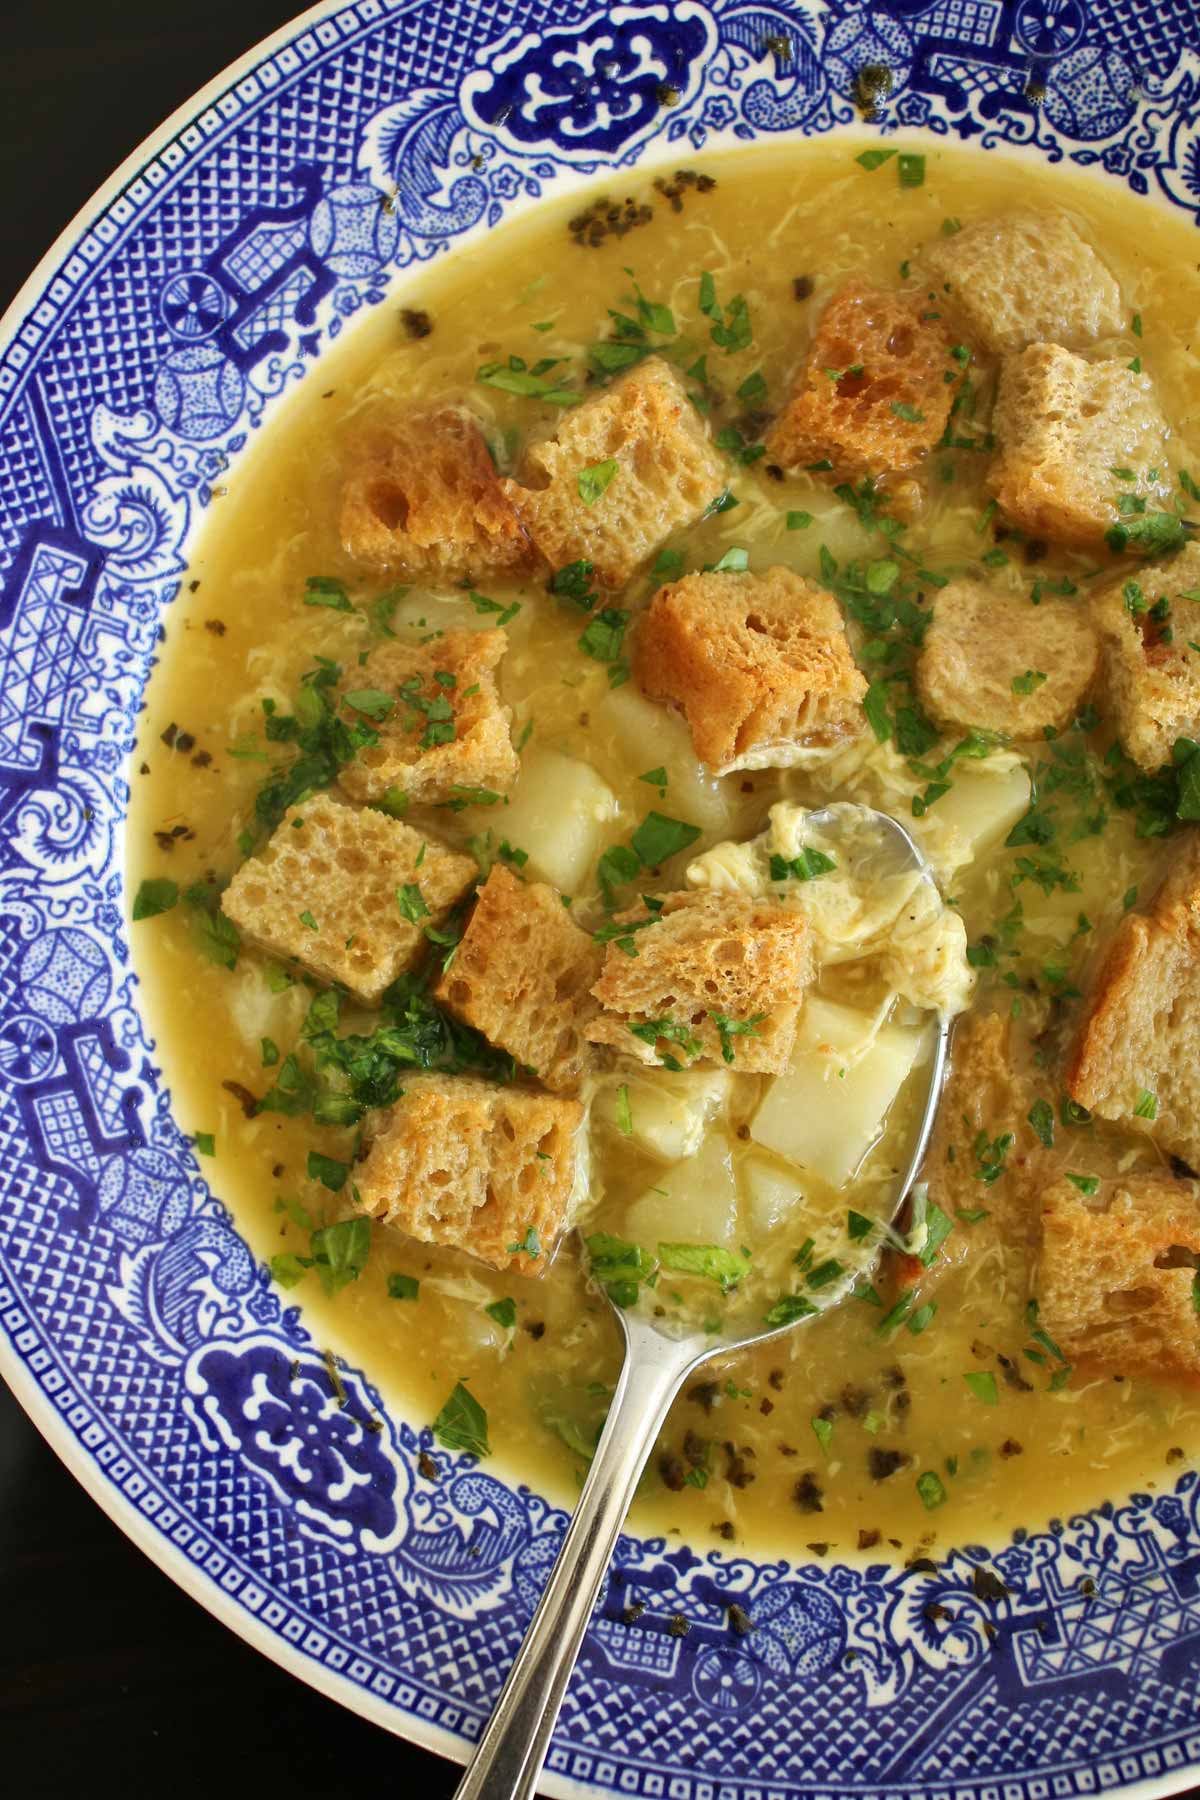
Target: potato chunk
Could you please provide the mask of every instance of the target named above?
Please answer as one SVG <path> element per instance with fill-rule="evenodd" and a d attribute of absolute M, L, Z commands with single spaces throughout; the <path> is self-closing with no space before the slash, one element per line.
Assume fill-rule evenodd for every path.
<path fill-rule="evenodd" d="M 814 996 L 805 1003 L 790 1067 L 772 1083 L 750 1127 L 754 1140 L 838 1189 L 850 1179 L 884 1129 L 887 1115 L 916 1060 L 922 1041 L 922 1031 L 886 1024 L 871 1038 L 869 1016 Z"/>

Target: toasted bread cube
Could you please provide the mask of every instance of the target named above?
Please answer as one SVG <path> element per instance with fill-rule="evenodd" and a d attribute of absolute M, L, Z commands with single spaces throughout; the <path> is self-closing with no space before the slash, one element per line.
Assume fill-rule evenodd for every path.
<path fill-rule="evenodd" d="M 417 579 L 446 583 L 519 574 L 535 561 L 525 532 L 499 478 L 480 428 L 462 409 L 445 407 L 431 411 L 391 410 L 366 429 L 352 445 L 342 493 L 340 529 L 344 547 L 355 560 L 371 568 Z"/>
<path fill-rule="evenodd" d="M 815 971 L 811 929 L 801 914 L 782 905 L 738 893 L 692 892 L 665 895 L 660 911 L 637 907 L 617 917 L 631 927 L 627 938 L 610 941 L 600 977 L 591 990 L 605 1009 L 586 1028 L 591 1042 L 607 1043 L 637 1061 L 689 1067 L 723 1060 L 742 1072 L 774 1072 L 786 1066 L 795 1036 L 798 1004 Z M 753 1029 L 720 1033 L 718 1018 Z M 656 1034 L 654 1024 L 671 1028 Z"/>
<path fill-rule="evenodd" d="M 725 486 L 727 471 L 677 372 L 661 358 L 651 357 L 629 370 L 622 378 L 564 415 L 554 436 L 528 446 L 525 470 L 532 486 L 505 481 L 504 489 L 542 556 L 554 569 L 584 558 L 591 562 L 598 584 L 618 590 L 673 531 L 693 523 Z M 590 500 L 581 493 L 580 474 L 611 462 L 617 465 L 602 493 Z"/>
<path fill-rule="evenodd" d="M 1104 1117 L 1147 1130 L 1160 1147 L 1200 1171 L 1200 951 L 1200 830 L 1174 839 L 1172 867 L 1148 914 L 1126 914 L 1094 981 L 1066 1073 L 1066 1087 L 1073 1100 Z M 1152 1121 L 1137 1116 L 1139 1103 L 1154 1115 Z"/>
<path fill-rule="evenodd" d="M 599 972 L 601 954 L 590 934 L 575 924 L 556 890 L 543 883 L 524 883 L 501 864 L 495 864 L 482 888 L 459 946 L 435 994 L 454 1013 L 556 1092 L 577 1091 L 591 1054 L 582 1030 L 597 1009 L 589 990 Z"/>
<path fill-rule="evenodd" d="M 1157 1379 L 1168 1373 L 1194 1380 L 1200 1377 L 1200 1324 L 1193 1301 L 1194 1270 L 1200 1250 L 1200 1183 L 1144 1173 L 1109 1181 L 1095 1197 L 1086 1197 L 1066 1179 L 1049 1188 L 1042 1197 L 1042 1248 L 1038 1284 L 1040 1323 L 1069 1363 L 1099 1363 L 1119 1374 L 1140 1371 Z"/>
<path fill-rule="evenodd" d="M 836 1190 L 848 1181 L 883 1132 L 889 1110 L 916 1061 L 925 1034 L 918 1028 L 885 1024 L 877 1030 L 868 1014 L 815 996 L 806 1000 L 789 1067 L 771 1083 L 750 1127 L 753 1140 L 813 1174 Z"/>
<path fill-rule="evenodd" d="M 1019 212 L 977 220 L 951 236 L 938 238 L 923 253 L 922 262 L 938 286 L 938 301 L 963 320 L 972 338 L 986 351 L 1011 354 L 1039 342 L 1076 347 L 1120 331 L 1123 321 L 1120 289 L 1114 277 L 1064 214 Z"/>
<path fill-rule="evenodd" d="M 1101 549 L 1107 532 L 1118 522 L 1117 494 L 1162 500 L 1170 491 L 1165 464 L 1168 428 L 1157 403 L 1150 377 L 1117 360 L 1090 362 L 1054 344 L 1039 343 L 1008 359 L 1002 365 L 992 426 L 998 449 L 986 479 L 1006 517 L 1033 536 L 1085 549 Z M 1123 482 L 1113 470 L 1131 470 L 1136 480 Z"/>
<path fill-rule="evenodd" d="M 290 808 L 264 849 L 241 866 L 222 897 L 222 908 L 243 934 L 277 956 L 294 959 L 320 980 L 341 985 L 370 1004 L 409 966 L 425 943 L 424 926 L 439 926 L 477 878 L 475 859 L 452 852 L 381 812 L 354 808 L 322 792 Z M 401 914 L 397 895 L 405 887 L 419 887 L 420 902 L 412 895 L 412 910 L 427 908 L 416 923 Z"/>
<path fill-rule="evenodd" d="M 1119 738 L 1130 757 L 1149 773 L 1170 762 L 1175 741 L 1181 737 L 1200 739 L 1200 658 L 1190 646 L 1200 640 L 1200 545 L 1191 542 L 1172 561 L 1149 566 L 1110 585 L 1093 602 L 1093 617 L 1101 636 L 1107 704 Z M 1150 613 L 1166 599 L 1167 617 L 1154 618 Z"/>
<path fill-rule="evenodd" d="M 460 1076 L 420 1075 L 407 1079 L 400 1100 L 372 1118 L 368 1155 L 354 1172 L 361 1210 L 420 1241 L 462 1250 L 494 1268 L 540 1277 L 548 1266 L 572 1204 L 583 1109 L 576 1101 Z"/>
<path fill-rule="evenodd" d="M 648 697 L 677 705 L 686 717 L 698 758 L 720 774 L 743 768 L 787 767 L 839 746 L 862 729 L 861 701 L 867 684 L 854 663 L 838 603 L 829 593 L 786 568 L 775 567 L 762 574 L 710 572 L 690 575 L 659 590 L 640 625 L 634 647 L 633 672 Z"/>
<path fill-rule="evenodd" d="M 339 784 L 350 796 L 363 801 L 378 801 L 394 788 L 417 804 L 433 804 L 453 798 L 455 789 L 483 788 L 502 792 L 514 783 L 519 765 L 508 734 L 512 711 L 500 703 L 494 672 L 508 645 L 503 630 L 449 630 L 425 645 L 388 641 L 376 648 L 355 674 L 343 704 L 362 689 L 394 698 L 391 715 L 373 724 L 379 739 L 340 769 Z"/>
<path fill-rule="evenodd" d="M 1046 727 L 1062 730 L 1073 720 L 1098 671 L 1099 640 L 1084 610 L 1068 601 L 1046 601 L 1035 607 L 1023 596 L 997 591 L 980 582 L 964 579 L 952 582 L 935 595 L 932 622 L 925 635 L 916 673 L 920 697 L 930 716 L 943 725 L 1000 732 L 1017 739 L 1041 738 Z"/>
<path fill-rule="evenodd" d="M 788 401 L 766 439 L 767 457 L 787 470 L 830 462 L 832 478 L 845 479 L 907 470 L 916 466 L 941 437 L 950 414 L 954 385 L 945 376 L 962 372 L 951 358 L 952 336 L 924 294 L 878 290 L 862 280 L 851 280 L 832 297 L 824 311 Z"/>

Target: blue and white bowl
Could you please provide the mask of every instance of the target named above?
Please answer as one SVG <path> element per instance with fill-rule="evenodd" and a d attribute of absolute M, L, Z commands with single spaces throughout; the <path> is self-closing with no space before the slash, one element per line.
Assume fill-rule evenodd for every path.
<path fill-rule="evenodd" d="M 126 758 L 158 631 L 216 483 L 332 341 L 419 262 L 605 170 L 651 167 L 722 146 L 851 128 L 856 71 L 883 61 L 895 76 L 877 129 L 1024 149 L 1032 163 L 1068 161 L 1200 222 L 1200 20 L 1194 0 L 657 0 L 594 9 L 564 0 L 355 0 L 318 6 L 213 82 L 129 160 L 36 270 L 4 324 L 0 381 L 0 1369 L 73 1472 L 150 1557 L 248 1641 L 361 1714 L 460 1758 L 496 1697 L 556 1549 L 565 1516 L 537 1495 L 451 1457 L 436 1488 L 414 1478 L 429 1431 L 395 1416 L 373 1437 L 354 1421 L 379 1403 L 360 1373 L 345 1371 L 353 1405 L 340 1411 L 300 1318 L 253 1260 L 195 1164 L 139 1017 L 121 896 Z M 785 1794 L 1041 1800 L 1131 1786 L 1147 1796 L 1190 1785 L 1200 1760 L 1200 1488 L 1188 1473 L 1169 1497 L 1135 1493 L 990 1553 L 968 1544 L 935 1570 L 764 1561 L 627 1536 L 587 1641 L 548 1761 L 553 1793 L 613 1792 L 674 1800 L 749 1800 Z M 738 1639 L 727 1625 L 731 1600 L 751 1609 L 756 1630 Z M 632 1598 L 646 1606 L 636 1626 L 618 1620 Z M 693 1623 L 684 1639 L 666 1629 L 677 1610 Z"/>

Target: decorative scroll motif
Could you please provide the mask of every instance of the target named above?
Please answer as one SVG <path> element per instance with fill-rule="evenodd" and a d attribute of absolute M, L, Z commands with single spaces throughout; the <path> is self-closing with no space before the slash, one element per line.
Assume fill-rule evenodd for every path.
<path fill-rule="evenodd" d="M 607 6 L 539 0 L 357 0 L 309 26 L 160 153 L 35 299 L 0 368 L 0 1328 L 98 1467 L 284 1642 L 421 1721 L 456 1729 L 492 1701 L 550 1569 L 566 1520 L 541 1497 L 437 1448 L 421 1424 L 386 1418 L 366 1377 L 323 1356 L 206 1188 L 137 1013 L 121 904 L 119 829 L 127 804 L 126 759 L 162 613 L 184 569 L 188 540 L 230 460 L 351 316 L 384 300 L 395 273 L 438 255 L 460 234 L 582 177 L 629 171 L 649 155 L 687 161 L 714 147 L 852 125 L 860 71 L 887 69 L 875 129 L 1030 148 L 1048 161 L 1093 166 L 1200 219 L 1200 68 L 1194 0 L 673 1 Z M 626 1537 L 592 1626 L 550 1762 L 560 1773 L 623 1793 L 743 1800 L 771 1785 L 829 1792 L 1065 1795 L 1165 1771 L 1200 1756 L 1192 1734 L 1200 1690 L 1200 1488 L 1188 1474 L 1170 1495 L 1136 1495 L 989 1555 L 968 1545 L 936 1568 L 755 1561 Z M 734 1601 L 753 1629 L 731 1630 Z"/>

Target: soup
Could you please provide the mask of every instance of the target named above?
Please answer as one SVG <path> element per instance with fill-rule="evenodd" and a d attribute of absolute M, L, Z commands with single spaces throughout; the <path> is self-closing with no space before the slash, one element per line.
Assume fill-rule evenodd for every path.
<path fill-rule="evenodd" d="M 988 486 L 998 357 L 963 330 L 943 371 L 954 409 L 930 451 L 884 479 L 777 461 L 771 433 L 829 302 L 850 280 L 911 294 L 936 319 L 953 284 L 924 275 L 931 250 L 1030 205 L 1028 164 L 949 151 L 899 157 L 840 139 L 726 160 L 522 219 L 424 271 L 323 361 L 220 491 L 167 624 L 132 764 L 128 863 L 144 1004 L 183 1124 L 242 1230 L 321 1344 L 362 1368 L 404 1415 L 568 1501 L 597 1437 L 619 1365 L 619 1335 L 599 1286 L 674 1323 L 717 1331 L 739 1303 L 760 1320 L 817 1313 L 786 1336 L 701 1373 L 676 1403 L 641 1484 L 634 1525 L 767 1551 L 917 1554 L 967 1535 L 975 1543 L 1093 1502 L 1192 1454 L 1200 1407 L 1188 1384 L 1067 1355 L 1041 1319 L 1038 1191 L 1171 1173 L 1147 1100 L 1134 1120 L 1094 1117 L 1068 1094 L 1064 1072 L 1089 988 L 1122 921 L 1144 908 L 1181 842 L 1179 777 L 1143 777 L 1118 748 L 1102 682 L 1088 681 L 1063 728 L 1023 727 L 1075 654 L 1001 682 L 1016 733 L 975 721 L 935 730 L 907 677 L 948 584 L 965 582 L 1078 630 L 1092 595 L 1135 562 L 1014 524 Z M 612 964 L 611 985 L 651 978 L 648 946 L 701 896 L 752 921 L 801 920 L 816 963 L 780 1029 L 791 1050 L 772 1069 L 762 1012 L 646 1022 L 581 1049 L 574 1205 L 581 1235 L 501 1245 L 502 1269 L 359 1214 L 361 1105 L 345 1100 L 351 1035 L 366 1057 L 379 1048 L 380 1013 L 236 931 L 220 903 L 221 888 L 330 785 L 331 769 L 255 805 L 304 752 L 296 733 L 337 719 L 349 768 L 398 701 L 369 680 L 380 648 L 438 646 L 499 628 L 505 647 L 494 672 L 520 770 L 503 793 L 465 778 L 439 800 L 389 803 L 435 849 L 396 901 L 430 959 L 420 1018 L 445 1021 L 427 994 L 467 923 L 467 906 L 431 911 L 422 882 L 450 851 L 518 899 L 544 883 Z M 471 580 L 401 580 L 346 550 L 342 512 L 347 458 L 401 406 L 466 406 L 500 469 L 530 482 L 527 449 L 653 355 L 687 386 L 705 449 L 724 470 L 702 513 L 652 547 L 621 588 L 600 594 L 585 556 Z M 787 595 L 838 594 L 854 723 L 787 767 L 769 750 L 720 775 L 695 742 L 712 722 L 650 697 L 629 667 L 655 595 L 705 575 L 743 581 L 781 569 Z M 1170 472 L 1113 469 L 1114 522 L 1176 517 L 1199 459 L 1200 367 L 1190 346 L 1200 287 L 1182 225 L 1106 186 L 1039 169 L 1037 204 L 1071 220 L 1119 284 L 1121 306 L 1083 351 L 1148 373 L 1170 419 Z M 932 862 L 945 900 L 932 924 L 958 960 L 960 998 L 895 979 L 899 899 L 866 950 L 836 954 L 828 899 L 845 869 L 807 821 L 830 802 L 881 808 L 905 823 Z M 933 1016 L 964 1004 L 938 1136 L 913 1210 L 889 1224 L 925 1081 Z M 485 676 L 399 687 L 428 749 Z M 514 1072 L 500 1050 L 465 1032 L 451 1079 L 495 1081 Z M 867 378 L 851 354 L 818 376 L 849 401 Z M 313 1045 L 337 1061 L 337 1091 L 320 1108 Z M 920 435 L 922 407 L 901 397 L 890 406 L 895 432 Z M 609 458 L 580 470 L 582 504 L 601 501 Z M 855 918 L 882 889 L 869 878 L 850 896 Z M 823 1311 L 824 1286 L 850 1295 Z"/>

